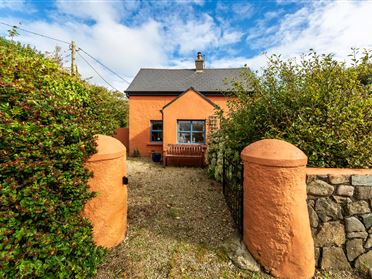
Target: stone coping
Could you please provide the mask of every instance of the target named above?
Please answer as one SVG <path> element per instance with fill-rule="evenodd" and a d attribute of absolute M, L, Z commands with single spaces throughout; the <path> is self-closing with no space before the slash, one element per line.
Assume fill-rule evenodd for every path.
<path fill-rule="evenodd" d="M 96 139 L 97 147 L 97 153 L 93 154 L 88 160 L 88 162 L 92 162 L 106 160 L 110 160 L 122 157 L 126 154 L 126 149 L 124 145 L 118 140 L 112 137 L 104 135 L 95 135 Z"/>
<path fill-rule="evenodd" d="M 264 139 L 259 141 L 255 142 L 244 148 L 244 149 L 241 153 L 241 158 L 243 161 L 257 164 L 266 166 L 285 167 L 302 167 L 306 166 L 307 162 L 307 156 L 299 149 L 295 146 L 287 142 L 281 140 L 273 139 Z"/>

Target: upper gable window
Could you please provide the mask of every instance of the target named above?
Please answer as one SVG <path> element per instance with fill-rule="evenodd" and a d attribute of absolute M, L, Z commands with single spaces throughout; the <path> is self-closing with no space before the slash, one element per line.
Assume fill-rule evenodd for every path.
<path fill-rule="evenodd" d="M 151 125 L 151 129 L 150 136 L 151 142 L 162 142 L 163 140 L 163 121 L 159 120 L 152 120 L 150 121 Z"/>
<path fill-rule="evenodd" d="M 180 144 L 205 144 L 205 121 L 203 120 L 178 120 L 177 123 L 177 143 Z"/>

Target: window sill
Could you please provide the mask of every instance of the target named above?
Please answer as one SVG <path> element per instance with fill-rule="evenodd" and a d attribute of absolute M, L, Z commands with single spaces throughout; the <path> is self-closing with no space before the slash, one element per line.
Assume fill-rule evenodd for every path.
<path fill-rule="evenodd" d="M 175 143 L 178 145 L 198 145 L 207 146 L 207 144 L 205 143 Z"/>
<path fill-rule="evenodd" d="M 162 146 L 163 144 L 163 142 L 150 142 L 146 144 L 149 146 Z"/>

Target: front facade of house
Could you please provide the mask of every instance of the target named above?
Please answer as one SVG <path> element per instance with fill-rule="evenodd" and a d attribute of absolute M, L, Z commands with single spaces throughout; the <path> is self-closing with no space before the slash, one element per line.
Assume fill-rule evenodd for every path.
<path fill-rule="evenodd" d="M 152 152 L 162 152 L 170 144 L 206 144 L 210 130 L 215 128 L 216 122 L 214 114 L 216 108 L 227 109 L 227 102 L 228 98 L 221 92 L 225 92 L 230 88 L 226 82 L 240 77 L 241 69 L 204 69 L 204 62 L 199 52 L 195 63 L 197 68 L 184 70 L 172 69 L 141 69 L 126 91 L 129 99 L 129 154 L 138 153 L 142 156 L 150 156 Z"/>

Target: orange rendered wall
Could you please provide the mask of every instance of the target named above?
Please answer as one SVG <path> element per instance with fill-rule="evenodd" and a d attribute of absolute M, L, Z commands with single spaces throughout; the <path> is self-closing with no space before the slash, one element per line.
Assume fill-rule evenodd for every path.
<path fill-rule="evenodd" d="M 150 143 L 150 120 L 162 120 L 162 115 L 160 111 L 164 106 L 177 96 L 130 96 L 129 99 L 129 154 L 132 155 L 134 150 L 138 149 L 142 157 L 143 156 L 150 156 L 152 151 L 162 152 L 162 143 Z"/>
<path fill-rule="evenodd" d="M 122 143 L 112 137 L 102 135 L 98 135 L 96 140 L 97 144 L 97 153 L 91 156 L 86 163 L 85 166 L 95 174 L 89 179 L 88 183 L 90 191 L 97 193 L 95 197 L 89 200 L 85 205 L 82 214 L 85 217 L 92 223 L 93 237 L 94 242 L 99 246 L 110 248 L 119 244 L 125 237 L 127 230 L 127 214 L 128 206 L 127 201 L 128 197 L 127 186 L 123 184 L 122 178 L 126 175 L 126 149 Z"/>
<path fill-rule="evenodd" d="M 115 135 L 113 137 L 117 139 L 126 147 L 127 153 L 129 152 L 129 128 L 117 128 L 115 131 Z"/>
<path fill-rule="evenodd" d="M 162 115 L 160 110 L 178 96 L 129 96 L 129 154 L 132 155 L 134 150 L 137 148 L 142 156 L 151 156 L 152 151 L 162 152 L 163 148 L 163 143 L 150 143 L 150 120 L 162 120 Z M 213 112 L 213 107 L 205 100 L 195 93 L 191 96 L 187 93 L 164 110 L 169 119 L 164 119 L 163 130 L 163 139 L 164 146 L 170 143 L 176 143 L 176 125 L 177 119 L 190 119 L 206 120 Z M 227 109 L 226 103 L 227 98 L 223 96 L 213 96 L 208 98 L 223 109 Z"/>
<path fill-rule="evenodd" d="M 163 140 L 164 148 L 169 144 L 177 144 L 177 120 L 203 120 L 207 121 L 209 116 L 213 115 L 215 107 L 210 103 L 198 94 L 192 90 L 189 90 L 188 92 L 179 98 L 173 103 L 169 106 L 163 110 Z"/>
<path fill-rule="evenodd" d="M 223 96 L 211 96 L 207 98 L 209 99 L 217 105 L 226 112 L 227 111 L 228 111 L 227 103 L 228 99 L 227 97 Z"/>
<path fill-rule="evenodd" d="M 243 241 L 254 258 L 268 271 L 275 277 L 291 279 L 305 279 L 312 278 L 315 269 L 314 248 L 306 200 L 306 169 L 307 157 L 300 149 L 284 141 L 273 139 L 264 139 L 251 144 L 242 150 L 241 157 L 244 163 L 243 230 Z"/>

